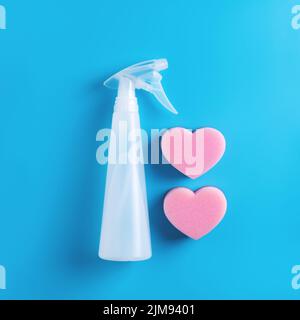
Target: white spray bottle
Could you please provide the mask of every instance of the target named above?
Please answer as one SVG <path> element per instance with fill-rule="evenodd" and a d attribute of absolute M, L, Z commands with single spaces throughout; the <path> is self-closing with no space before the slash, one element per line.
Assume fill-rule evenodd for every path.
<path fill-rule="evenodd" d="M 118 96 L 115 103 L 109 149 L 108 164 L 104 205 L 99 253 L 101 259 L 116 261 L 136 261 L 149 259 L 151 255 L 151 244 L 144 167 L 143 161 L 133 161 L 129 156 L 129 148 L 123 136 L 140 133 L 140 123 L 138 105 L 134 89 L 143 89 L 153 94 L 165 108 L 177 115 L 177 112 L 168 99 L 161 84 L 162 77 L 159 72 L 168 68 L 168 62 L 164 59 L 143 62 L 127 68 L 109 78 L 104 84 L 108 88 L 118 89 Z M 138 148 L 140 155 L 139 159 L 143 159 L 142 139 L 139 139 Z"/>

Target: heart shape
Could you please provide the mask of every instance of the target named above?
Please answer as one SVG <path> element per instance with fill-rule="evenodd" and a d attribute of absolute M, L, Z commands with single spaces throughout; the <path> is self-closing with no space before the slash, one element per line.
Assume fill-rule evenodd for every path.
<path fill-rule="evenodd" d="M 186 188 L 176 188 L 170 191 L 166 196 L 164 200 L 164 212 L 169 221 L 180 231 L 192 239 L 197 240 L 201 238 L 213 230 L 222 220 L 225 215 L 227 207 L 227 201 L 222 191 L 213 187 L 205 187 L 195 192 Z"/>
<path fill-rule="evenodd" d="M 169 130 L 164 133 L 161 144 L 162 152 L 166 160 L 175 168 L 187 176 L 193 179 L 197 178 L 208 171 L 219 162 L 225 152 L 226 144 L 224 136 L 218 130 L 211 128 L 205 128 L 199 129 L 193 132 L 184 128 L 177 127 Z"/>

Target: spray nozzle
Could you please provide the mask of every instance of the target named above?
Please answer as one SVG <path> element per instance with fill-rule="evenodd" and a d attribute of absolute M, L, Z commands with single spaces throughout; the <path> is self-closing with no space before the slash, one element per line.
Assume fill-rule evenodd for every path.
<path fill-rule="evenodd" d="M 135 96 L 134 92 L 136 88 L 137 89 L 142 89 L 149 92 L 153 94 L 160 103 L 168 110 L 173 113 L 178 114 L 178 113 L 169 100 L 161 84 L 162 76 L 159 72 L 168 68 L 168 63 L 166 59 L 159 59 L 157 60 L 151 60 L 139 63 L 129 67 L 121 71 L 114 75 L 104 82 L 104 85 L 107 87 L 119 90 L 118 95 L 120 97 L 126 97 Z"/>

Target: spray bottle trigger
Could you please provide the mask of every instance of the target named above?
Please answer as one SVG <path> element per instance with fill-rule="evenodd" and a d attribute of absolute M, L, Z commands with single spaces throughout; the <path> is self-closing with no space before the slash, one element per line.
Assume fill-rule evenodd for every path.
<path fill-rule="evenodd" d="M 168 98 L 162 86 L 161 82 L 163 77 L 162 76 L 159 72 L 155 71 L 151 71 L 144 74 L 139 77 L 138 80 L 139 80 L 136 84 L 136 88 L 138 89 L 142 89 L 149 92 L 153 94 L 156 98 L 166 109 L 175 114 L 178 114 L 177 110 L 174 107 Z"/>
<path fill-rule="evenodd" d="M 115 74 L 105 81 L 104 85 L 110 88 L 119 90 L 119 95 L 123 94 L 123 98 L 129 95 L 125 93 L 130 89 L 142 89 L 149 92 L 153 94 L 156 98 L 166 109 L 175 114 L 179 114 L 178 113 L 169 100 L 161 84 L 162 76 L 159 72 L 168 69 L 168 61 L 165 59 L 159 59 L 157 60 L 151 60 L 142 62 L 129 67 Z"/>

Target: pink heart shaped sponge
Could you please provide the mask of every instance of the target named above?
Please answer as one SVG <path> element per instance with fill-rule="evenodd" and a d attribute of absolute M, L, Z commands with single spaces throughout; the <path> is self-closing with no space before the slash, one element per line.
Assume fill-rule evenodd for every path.
<path fill-rule="evenodd" d="M 205 187 L 194 192 L 186 188 L 176 188 L 170 191 L 166 196 L 164 200 L 164 212 L 169 221 L 180 231 L 191 238 L 197 240 L 201 238 L 213 230 L 222 220 L 225 215 L 227 207 L 227 202 L 225 196 L 221 190 L 213 187 Z"/>
<path fill-rule="evenodd" d="M 212 128 L 205 128 L 199 129 L 193 132 L 184 128 L 177 127 L 169 130 L 164 133 L 161 144 L 162 152 L 167 161 L 178 170 L 190 178 L 194 179 L 202 175 L 208 171 L 214 166 L 215 166 L 222 157 L 225 151 L 226 145 L 225 139 L 221 132 Z"/>

